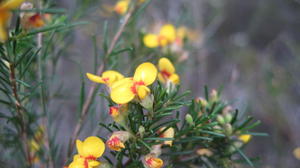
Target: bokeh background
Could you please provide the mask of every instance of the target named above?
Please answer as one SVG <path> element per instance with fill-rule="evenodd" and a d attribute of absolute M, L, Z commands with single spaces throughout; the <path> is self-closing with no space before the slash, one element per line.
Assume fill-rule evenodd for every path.
<path fill-rule="evenodd" d="M 216 88 L 223 86 L 223 98 L 231 102 L 244 116 L 252 115 L 263 123 L 254 131 L 268 133 L 270 137 L 255 137 L 250 143 L 246 150 L 247 156 L 261 156 L 261 167 L 268 168 L 278 168 L 282 167 L 293 168 L 300 167 L 300 161 L 293 156 L 293 150 L 300 145 L 300 56 L 300 0 L 253 0 L 249 1 L 233 0 L 153 0 L 141 15 L 137 24 L 139 30 L 144 30 L 156 23 L 172 23 L 176 25 L 184 25 L 197 33 L 196 40 L 188 47 L 189 55 L 185 60 L 175 63 L 182 79 L 182 88 L 192 90 L 192 97 L 198 97 L 202 95 L 206 84 L 211 88 Z M 93 42 L 94 36 L 99 45 L 96 51 L 101 55 L 101 45 L 104 20 L 108 22 L 109 29 L 108 34 L 113 35 L 120 21 L 118 16 L 109 11 L 109 6 L 115 5 L 115 0 L 85 0 L 79 1 L 65 0 L 54 1 L 59 7 L 66 8 L 70 16 L 81 15 L 76 20 L 89 20 L 90 24 L 74 29 L 65 43 L 66 49 L 58 61 L 55 71 L 57 75 L 50 86 L 50 92 L 57 93 L 63 93 L 64 95 L 55 95 L 48 105 L 50 111 L 55 122 L 52 131 L 58 133 L 56 140 L 63 146 L 67 144 L 76 122 L 76 117 L 81 84 L 82 73 L 93 72 L 95 46 Z M 107 109 L 104 105 L 104 100 L 98 95 L 80 137 L 81 139 L 92 134 L 104 134 L 97 121 L 88 119 L 97 118 L 104 122 L 111 119 L 107 116 Z M 92 83 L 85 79 L 86 91 Z M 131 64 L 129 60 L 119 66 L 126 67 Z M 77 13 L 79 8 L 83 9 L 80 14 Z"/>

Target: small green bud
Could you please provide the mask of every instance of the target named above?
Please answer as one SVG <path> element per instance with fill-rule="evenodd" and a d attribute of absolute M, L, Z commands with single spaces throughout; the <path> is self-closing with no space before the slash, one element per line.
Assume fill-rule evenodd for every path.
<path fill-rule="evenodd" d="M 225 120 L 223 116 L 221 115 L 217 115 L 217 117 L 216 118 L 219 124 L 224 125 L 225 124 Z"/>
<path fill-rule="evenodd" d="M 185 117 L 186 122 L 190 124 L 190 125 L 194 125 L 193 117 L 189 114 L 188 113 Z"/>
<path fill-rule="evenodd" d="M 202 107 L 206 107 L 208 104 L 208 103 L 204 98 L 200 97 L 196 100 L 201 104 Z"/>
<path fill-rule="evenodd" d="M 231 113 L 227 113 L 224 117 L 226 123 L 230 123 L 231 122 L 233 117 Z"/>
<path fill-rule="evenodd" d="M 224 130 L 226 135 L 229 136 L 231 135 L 233 131 L 232 126 L 231 124 L 227 123 L 224 125 Z"/>
<path fill-rule="evenodd" d="M 146 109 L 150 111 L 153 109 L 153 105 L 154 97 L 152 94 L 147 95 L 143 100 L 141 100 L 140 104 Z"/>
<path fill-rule="evenodd" d="M 140 126 L 138 130 L 140 135 L 141 135 L 142 138 L 145 132 L 145 128 L 142 126 Z"/>
<path fill-rule="evenodd" d="M 213 102 L 215 102 L 219 100 L 218 94 L 217 90 L 213 89 L 210 94 L 210 100 Z"/>

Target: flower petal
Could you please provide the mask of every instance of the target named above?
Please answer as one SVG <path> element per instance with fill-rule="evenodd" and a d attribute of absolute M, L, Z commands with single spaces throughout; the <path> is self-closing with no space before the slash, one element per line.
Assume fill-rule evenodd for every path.
<path fill-rule="evenodd" d="M 133 79 L 135 81 L 143 81 L 146 86 L 147 86 L 153 83 L 155 80 L 157 76 L 157 70 L 155 66 L 151 63 L 149 61 L 138 66 L 135 72 Z"/>
<path fill-rule="evenodd" d="M 142 101 L 150 92 L 150 89 L 146 86 L 142 85 L 140 87 L 139 85 L 137 91 L 138 93 L 137 92 L 138 96 Z"/>
<path fill-rule="evenodd" d="M 23 0 L 8 0 L 4 2 L 0 5 L 0 9 L 5 9 L 9 10 L 18 8 L 21 4 L 21 3 L 25 1 Z"/>
<path fill-rule="evenodd" d="M 159 34 L 162 36 L 166 37 L 169 41 L 169 42 L 173 42 L 176 38 L 176 31 L 175 27 L 171 24 L 166 24 L 163 26 L 162 27 Z"/>
<path fill-rule="evenodd" d="M 135 95 L 131 90 L 132 85 L 133 87 L 133 81 L 127 78 L 124 79 L 119 81 L 113 84 L 113 86 L 111 88 L 111 95 L 110 93 L 111 98 L 115 103 L 120 104 L 125 104 L 131 101 L 135 96 Z"/>
<path fill-rule="evenodd" d="M 79 155 L 83 155 L 83 142 L 79 140 L 76 140 L 76 144 L 77 150 L 79 154 Z"/>
<path fill-rule="evenodd" d="M 154 34 L 148 34 L 144 36 L 143 41 L 146 47 L 153 48 L 154 48 L 158 47 L 159 43 L 158 40 L 158 36 Z"/>
<path fill-rule="evenodd" d="M 177 84 L 180 82 L 180 77 L 176 74 L 175 73 L 173 74 L 169 77 L 169 79 L 172 83 Z"/>
<path fill-rule="evenodd" d="M 158 73 L 158 80 L 163 83 L 166 83 L 166 81 L 162 74 L 163 73 Z"/>
<path fill-rule="evenodd" d="M 169 73 L 170 74 L 176 73 L 175 72 L 175 68 L 171 62 L 168 58 L 167 58 L 164 57 L 160 59 L 158 65 L 159 70 L 161 71 L 165 71 Z"/>
<path fill-rule="evenodd" d="M 88 78 L 90 80 L 97 83 L 100 83 L 104 84 L 105 82 L 102 77 L 95 75 L 94 75 L 90 73 L 86 73 L 86 75 Z"/>
<path fill-rule="evenodd" d="M 91 137 L 86 138 L 84 142 L 83 143 L 83 156 L 85 157 L 92 156 L 97 158 L 101 156 L 102 156 L 102 153 L 103 155 L 105 149 L 105 145 L 103 141 L 99 138 L 94 136 L 89 136 Z"/>
<path fill-rule="evenodd" d="M 124 78 L 124 76 L 120 73 L 116 71 L 110 70 L 103 72 L 102 77 L 103 78 L 108 79 L 107 82 L 109 85 L 110 85 L 115 82 Z"/>

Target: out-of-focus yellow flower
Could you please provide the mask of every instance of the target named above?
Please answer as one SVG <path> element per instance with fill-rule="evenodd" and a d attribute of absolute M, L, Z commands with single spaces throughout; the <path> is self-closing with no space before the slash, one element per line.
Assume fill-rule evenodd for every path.
<path fill-rule="evenodd" d="M 21 24 L 23 28 L 28 29 L 35 28 L 39 28 L 45 25 L 44 19 L 42 15 L 38 13 L 32 12 L 21 12 L 20 14 L 21 20 Z M 33 4 L 29 2 L 23 2 L 20 8 L 22 10 L 29 10 L 33 9 Z"/>
<path fill-rule="evenodd" d="M 105 84 L 109 87 L 111 87 L 112 84 L 124 78 L 124 76 L 118 72 L 117 71 L 109 70 L 104 72 L 103 71 L 102 76 L 92 75 L 94 74 L 88 73 L 86 74 L 89 80 L 90 80 L 97 83 Z"/>
<path fill-rule="evenodd" d="M 159 44 L 158 35 L 152 34 L 146 34 L 143 39 L 143 41 L 146 47 L 147 46 L 149 48 L 155 48 L 159 46 Z"/>
<path fill-rule="evenodd" d="M 159 35 L 161 37 L 162 37 L 166 38 L 169 44 L 170 43 L 174 42 L 174 41 L 176 38 L 176 30 L 174 26 L 175 25 L 169 24 L 165 24 L 165 26 L 164 24 L 160 30 Z"/>
<path fill-rule="evenodd" d="M 175 27 L 171 24 L 166 24 L 162 26 L 158 34 L 152 34 L 154 33 L 147 34 L 144 36 L 143 41 L 146 47 L 151 48 L 155 48 L 159 46 L 163 47 L 174 42 L 176 38 L 176 31 Z"/>
<path fill-rule="evenodd" d="M 175 135 L 174 128 L 171 127 L 166 130 L 167 131 L 161 132 L 167 127 L 163 127 L 161 128 L 160 128 L 158 132 L 159 132 L 161 138 L 174 138 L 174 133 Z M 164 143 L 162 144 L 172 146 L 173 141 L 171 140 L 167 140 L 169 141 L 164 141 Z"/>
<path fill-rule="evenodd" d="M 149 154 L 145 156 L 143 160 L 143 163 L 146 168 L 161 168 L 163 165 L 163 160 L 162 160 L 154 155 L 155 154 Z"/>
<path fill-rule="evenodd" d="M 159 70 L 158 77 L 159 80 L 164 83 L 171 82 L 175 84 L 178 84 L 180 82 L 180 78 L 179 78 L 178 74 L 176 74 L 174 65 L 170 62 L 170 60 L 164 57 L 159 60 L 158 67 Z"/>
<path fill-rule="evenodd" d="M 150 89 L 147 86 L 151 85 L 155 80 L 157 76 L 157 70 L 155 66 L 151 63 L 147 62 L 138 66 L 136 70 L 135 69 L 134 77 L 132 78 L 125 78 L 113 84 L 111 88 L 111 98 L 115 103 L 120 104 L 125 104 L 129 102 L 135 98 L 136 97 L 142 100 L 150 93 Z"/>
<path fill-rule="evenodd" d="M 299 160 L 300 160 L 300 147 L 298 147 L 294 149 L 293 153 L 295 158 Z"/>
<path fill-rule="evenodd" d="M 45 129 L 43 125 L 41 125 L 41 127 L 40 125 L 36 131 L 35 130 L 34 136 L 30 141 L 29 139 L 30 154 L 30 158 L 32 163 L 36 163 L 40 161 L 40 159 L 38 155 L 37 154 L 41 149 L 43 145 L 44 141 L 44 135 Z"/>
<path fill-rule="evenodd" d="M 116 151 L 120 151 L 125 148 L 125 144 L 124 144 L 130 137 L 130 133 L 125 131 L 116 131 L 118 132 L 114 132 L 106 143 L 107 146 L 112 150 Z"/>
<path fill-rule="evenodd" d="M 241 135 L 237 138 L 244 143 L 247 143 L 251 140 L 252 136 L 253 135 L 246 134 L 242 135 Z"/>
<path fill-rule="evenodd" d="M 7 26 L 9 21 L 11 17 L 11 10 L 18 8 L 24 0 L 7 0 L 5 1 L 1 1 L 0 4 L 0 42 L 4 43 L 8 38 L 7 31 Z"/>
<path fill-rule="evenodd" d="M 119 0 L 115 5 L 114 10 L 115 12 L 121 15 L 123 15 L 127 12 L 130 2 L 130 0 Z"/>

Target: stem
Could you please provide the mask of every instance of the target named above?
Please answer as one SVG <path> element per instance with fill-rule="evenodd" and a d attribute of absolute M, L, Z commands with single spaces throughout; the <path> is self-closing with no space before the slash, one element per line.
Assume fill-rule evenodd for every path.
<path fill-rule="evenodd" d="M 84 121 L 87 115 L 89 109 L 93 101 L 94 95 L 93 97 L 95 90 L 96 92 L 97 84 L 95 83 L 93 83 L 89 90 L 87 98 L 83 106 L 79 120 L 77 123 L 70 139 L 69 146 L 68 154 L 67 155 L 67 159 L 69 158 L 72 153 L 73 149 L 75 145 L 75 141 L 78 137 L 81 129 L 83 125 L 83 121 Z M 132 15 L 132 13 L 134 10 L 134 8 L 133 8 L 124 16 L 124 20 L 123 22 L 120 26 L 112 41 L 108 50 L 104 58 L 104 60 L 97 70 L 97 75 L 101 75 L 105 68 L 106 59 L 112 52 L 116 44 L 123 32 L 129 20 Z"/>
<path fill-rule="evenodd" d="M 19 118 L 21 122 L 20 131 L 20 137 L 22 140 L 24 150 L 25 154 L 25 159 L 26 157 L 27 163 L 26 163 L 30 168 L 32 165 L 32 164 L 30 156 L 30 148 L 28 143 L 28 139 L 26 126 L 25 119 L 23 113 L 23 107 L 19 98 L 18 92 L 17 90 L 17 86 L 15 72 L 15 68 L 14 64 L 10 64 L 9 71 L 10 69 L 10 85 L 12 89 L 14 98 L 15 100 L 16 111 Z"/>

